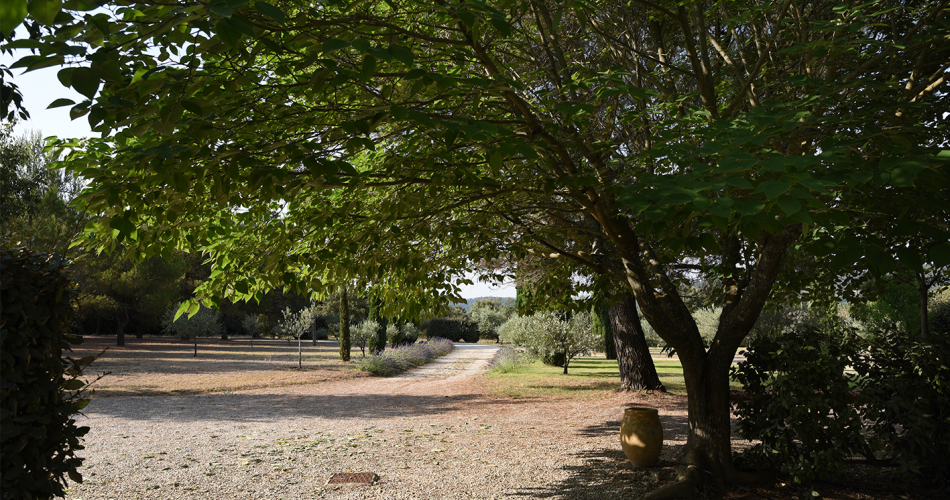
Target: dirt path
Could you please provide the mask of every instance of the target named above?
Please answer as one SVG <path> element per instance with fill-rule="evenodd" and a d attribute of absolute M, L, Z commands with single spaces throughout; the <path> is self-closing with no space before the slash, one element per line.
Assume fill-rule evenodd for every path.
<path fill-rule="evenodd" d="M 413 379 L 448 379 L 452 380 L 476 375 L 487 369 L 489 362 L 502 347 L 489 345 L 454 343 L 455 347 L 452 352 L 423 366 L 392 378 L 389 380 Z"/>
<path fill-rule="evenodd" d="M 475 499 L 504 498 L 583 499 L 636 498 L 670 478 L 672 467 L 633 471 L 620 450 L 618 436 L 623 407 L 636 404 L 661 407 L 667 446 L 663 455 L 668 461 L 685 441 L 685 400 L 674 396 L 607 393 L 591 398 L 561 399 L 527 399 L 493 398 L 486 394 L 481 373 L 498 346 L 461 344 L 453 353 L 426 367 L 392 378 L 365 377 L 206 395 L 115 397 L 93 399 L 79 423 L 92 428 L 85 440 L 84 484 L 74 484 L 67 497 L 71 500 L 116 499 L 237 499 L 284 498 Z M 374 472 L 380 480 L 374 485 L 338 487 L 326 483 L 337 472 Z"/>

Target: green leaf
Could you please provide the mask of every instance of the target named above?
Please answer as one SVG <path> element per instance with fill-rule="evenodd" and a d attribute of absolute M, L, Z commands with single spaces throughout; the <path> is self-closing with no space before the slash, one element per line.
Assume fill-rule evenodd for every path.
<path fill-rule="evenodd" d="M 67 381 L 62 384 L 63 389 L 69 391 L 73 391 L 78 390 L 85 386 L 85 384 L 82 380 L 76 379 L 72 379 Z"/>
<path fill-rule="evenodd" d="M 778 199 L 777 203 L 782 210 L 784 212 L 788 215 L 792 215 L 800 211 L 802 207 L 801 203 L 797 199 L 787 196 L 783 196 Z"/>
<path fill-rule="evenodd" d="M 771 180 L 761 183 L 753 193 L 764 193 L 769 200 L 777 198 L 792 188 L 790 183 L 779 181 Z"/>
<path fill-rule="evenodd" d="M 48 109 L 56 108 L 58 107 L 74 105 L 76 103 L 70 99 L 65 98 L 61 98 L 53 101 L 47 108 Z"/>
<path fill-rule="evenodd" d="M 893 250 L 901 264 L 912 271 L 919 272 L 923 272 L 923 260 L 921 256 L 918 252 L 911 249 L 898 247 Z"/>
<path fill-rule="evenodd" d="M 726 184 L 742 189 L 752 189 L 753 186 L 747 179 L 739 177 L 734 177 L 725 180 Z"/>
<path fill-rule="evenodd" d="M 408 111 L 404 108 L 400 106 L 394 104 L 390 107 L 390 111 L 394 119 L 401 121 L 405 119 L 408 115 Z"/>
<path fill-rule="evenodd" d="M 399 45 L 392 45 L 387 49 L 393 58 L 403 63 L 405 66 L 410 67 L 414 64 L 414 55 L 410 49 Z"/>
<path fill-rule="evenodd" d="M 233 9 L 225 5 L 214 5 L 209 10 L 214 13 L 219 15 L 225 18 L 230 18 L 233 13 Z"/>
<path fill-rule="evenodd" d="M 351 46 L 355 49 L 362 53 L 367 52 L 370 47 L 370 42 L 362 38 L 357 38 L 351 42 Z"/>
<path fill-rule="evenodd" d="M 255 3 L 255 9 L 259 11 L 262 14 L 281 24 L 285 23 L 286 19 L 285 13 L 277 7 L 266 2 L 259 1 Z"/>
<path fill-rule="evenodd" d="M 71 86 L 78 92 L 88 98 L 92 99 L 98 90 L 100 83 L 100 79 L 91 68 L 81 67 L 74 69 L 70 77 Z"/>
<path fill-rule="evenodd" d="M 501 171 L 502 167 L 502 156 L 501 152 L 496 150 L 489 158 L 489 164 L 491 168 L 496 174 Z"/>
<path fill-rule="evenodd" d="M 234 15 L 226 20 L 229 26 L 239 32 L 252 38 L 256 36 L 253 26 L 244 19 L 238 15 Z"/>
<path fill-rule="evenodd" d="M 5 0 L 0 3 L 0 32 L 12 39 L 15 28 L 21 24 L 28 14 L 27 0 Z"/>
<path fill-rule="evenodd" d="M 227 19 L 220 19 L 215 25 L 215 33 L 221 38 L 224 43 L 233 48 L 236 48 L 242 36 L 242 34 L 227 22 Z"/>
<path fill-rule="evenodd" d="M 343 40 L 330 38 L 322 43 L 321 50 L 324 54 L 352 46 L 350 42 Z"/>
<path fill-rule="evenodd" d="M 499 31 L 502 35 L 506 36 L 510 36 L 512 32 L 511 26 L 504 20 L 496 18 L 491 18 L 490 22 L 495 29 Z"/>
<path fill-rule="evenodd" d="M 29 14 L 40 23 L 48 26 L 53 25 L 56 17 L 60 12 L 62 8 L 62 0 L 35 0 L 29 2 L 28 7 Z M 8 0 L 3 0 L 4 4 Z"/>
<path fill-rule="evenodd" d="M 361 68 L 361 74 L 364 80 L 370 80 L 374 76 L 376 68 L 376 58 L 369 54 L 364 54 L 362 63 Z"/>
<path fill-rule="evenodd" d="M 939 243 L 929 248 L 928 257 L 935 267 L 939 267 L 950 266 L 950 243 Z"/>

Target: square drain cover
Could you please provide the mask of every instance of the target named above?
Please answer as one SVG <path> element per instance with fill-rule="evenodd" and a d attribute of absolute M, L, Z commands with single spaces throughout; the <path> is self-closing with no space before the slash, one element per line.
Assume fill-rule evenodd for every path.
<path fill-rule="evenodd" d="M 326 484 L 374 484 L 380 479 L 375 473 L 367 472 L 362 472 L 358 473 L 334 473 Z"/>

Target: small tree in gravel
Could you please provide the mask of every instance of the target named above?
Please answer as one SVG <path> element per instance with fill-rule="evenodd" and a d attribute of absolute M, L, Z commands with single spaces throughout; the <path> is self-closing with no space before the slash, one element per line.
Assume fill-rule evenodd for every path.
<path fill-rule="evenodd" d="M 223 329 L 219 313 L 213 310 L 203 306 L 193 315 L 184 314 L 175 321 L 175 316 L 178 306 L 174 306 L 167 310 L 163 318 L 163 331 L 167 334 L 177 336 L 183 340 L 193 339 L 196 358 L 197 354 L 197 335 L 209 335 L 213 336 L 220 335 Z"/>
<path fill-rule="evenodd" d="M 291 311 L 289 307 L 283 311 L 284 320 L 279 326 L 283 334 L 287 335 L 291 338 L 296 338 L 298 342 L 298 369 L 302 367 L 302 338 L 309 330 L 313 334 L 315 330 L 316 308 L 315 303 L 295 313 Z M 314 334 L 313 339 L 314 345 L 316 342 Z"/>
<path fill-rule="evenodd" d="M 590 314 L 584 312 L 575 314 L 569 319 L 561 319 L 557 313 L 544 311 L 530 316 L 514 316 L 499 328 L 499 335 L 501 339 L 522 347 L 532 356 L 542 358 L 559 354 L 564 354 L 563 373 L 567 375 L 569 365 L 573 358 L 590 353 L 600 345 L 599 338 L 593 332 Z"/>

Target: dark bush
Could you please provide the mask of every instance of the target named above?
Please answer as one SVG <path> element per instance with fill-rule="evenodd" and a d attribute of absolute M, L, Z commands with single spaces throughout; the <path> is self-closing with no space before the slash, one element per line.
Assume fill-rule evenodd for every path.
<path fill-rule="evenodd" d="M 76 360 L 62 354 L 73 344 L 81 343 L 81 338 L 69 334 L 73 319 L 72 294 L 61 263 L 44 255 L 31 255 L 24 249 L 3 249 L 0 253 L 0 294 L 3 298 L 0 322 L 0 429 L 0 486 L 4 499 L 44 499 L 65 495 L 66 477 L 75 482 L 82 482 L 82 477 L 78 471 L 83 459 L 76 456 L 74 451 L 84 449 L 79 440 L 88 432 L 89 427 L 77 427 L 74 417 L 89 401 L 83 398 L 85 383 L 79 379 L 83 369 L 95 359 L 91 356 Z"/>
<path fill-rule="evenodd" d="M 874 439 L 871 443 L 880 456 L 898 466 L 900 473 L 927 478 L 932 482 L 946 484 L 950 479 L 950 462 L 947 458 L 947 452 L 950 448 L 950 356 L 950 339 L 943 335 L 933 335 L 925 341 L 914 338 L 910 339 L 892 332 L 885 332 L 875 336 L 875 342 L 864 347 L 865 354 L 854 360 L 853 367 L 861 377 L 860 394 L 857 401 L 863 418 L 868 424 L 867 432 Z"/>
<path fill-rule="evenodd" d="M 812 328 L 787 334 L 775 339 L 763 338 L 755 340 L 746 353 L 746 360 L 733 369 L 733 376 L 745 387 L 745 398 L 736 403 L 740 436 L 762 441 L 744 454 L 745 465 L 758 467 L 776 465 L 802 483 L 816 478 L 831 478 L 838 474 L 850 458 L 862 455 L 869 464 L 897 466 L 902 474 L 940 483 L 950 479 L 950 463 L 945 458 L 950 442 L 950 339 L 939 335 L 925 342 L 889 331 L 877 332 L 863 339 L 852 330 L 832 324 L 820 329 Z M 854 373 L 845 370 L 850 365 Z"/>
<path fill-rule="evenodd" d="M 776 338 L 764 336 L 753 340 L 745 354 L 745 360 L 733 368 L 733 377 L 743 385 L 746 399 L 737 402 L 738 432 L 743 438 L 762 441 L 745 452 L 741 462 L 756 467 L 777 466 L 800 482 L 809 482 L 814 478 L 830 479 L 839 474 L 848 458 L 862 446 L 861 421 L 853 405 L 852 381 L 844 371 L 855 354 L 855 345 L 839 332 L 830 332 L 809 328 Z M 775 459 L 780 458 L 781 464 L 774 464 Z"/>
<path fill-rule="evenodd" d="M 565 354 L 562 352 L 556 352 L 543 356 L 541 359 L 542 363 L 549 366 L 563 367 L 565 360 Z"/>
<path fill-rule="evenodd" d="M 497 331 L 480 331 L 478 339 L 481 340 L 488 340 L 499 341 L 499 336 Z"/>
<path fill-rule="evenodd" d="M 478 323 L 469 319 L 458 319 L 436 318 L 429 322 L 427 333 L 427 338 L 441 337 L 456 342 L 464 341 L 468 343 L 476 343 L 479 339 L 479 334 Z"/>

